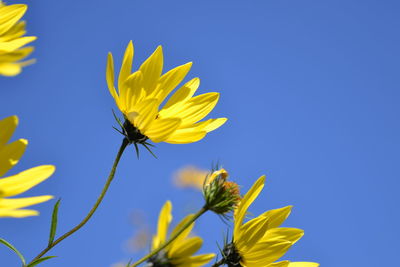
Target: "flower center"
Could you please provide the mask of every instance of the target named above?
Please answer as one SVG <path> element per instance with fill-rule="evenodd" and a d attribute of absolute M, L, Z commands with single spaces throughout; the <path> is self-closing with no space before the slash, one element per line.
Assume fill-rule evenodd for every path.
<path fill-rule="evenodd" d="M 242 267 L 242 264 L 241 266 L 240 262 L 242 258 L 233 243 L 232 243 L 225 245 L 223 251 L 225 262 L 225 264 L 229 267 Z"/>
<path fill-rule="evenodd" d="M 130 121 L 126 119 L 123 125 L 123 127 L 126 133 L 126 136 L 129 142 L 132 143 L 144 143 L 148 138 L 148 137 L 142 134 L 139 129 L 136 128 Z"/>

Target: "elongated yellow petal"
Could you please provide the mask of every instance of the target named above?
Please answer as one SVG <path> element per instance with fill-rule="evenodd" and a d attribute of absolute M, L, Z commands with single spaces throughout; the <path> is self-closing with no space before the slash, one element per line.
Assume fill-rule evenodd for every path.
<path fill-rule="evenodd" d="M 16 4 L 12 5 L 4 6 L 0 7 L 0 35 L 4 34 L 7 31 L 18 22 L 18 20 L 22 18 L 27 9 L 27 6 L 23 4 Z"/>
<path fill-rule="evenodd" d="M 17 195 L 26 191 L 45 180 L 51 176 L 55 172 L 55 167 L 51 165 L 44 165 L 38 167 L 32 168 L 9 177 L 0 179 L 0 197 L 7 197 Z"/>
<path fill-rule="evenodd" d="M 142 72 L 138 71 L 129 76 L 126 80 L 125 84 L 126 90 L 125 89 L 126 92 L 124 96 L 123 94 L 123 100 L 125 104 L 127 113 L 134 111 L 137 104 L 137 103 L 145 97 L 145 95 L 143 87 L 143 77 Z"/>
<path fill-rule="evenodd" d="M 251 264 L 255 263 L 260 264 L 264 266 L 269 264 L 277 260 L 284 255 L 291 246 L 291 242 L 282 240 L 284 241 L 278 242 L 275 241 L 271 242 L 270 241 L 264 242 L 260 242 L 255 245 L 252 250 L 244 254 L 244 262 L 249 266 L 254 266 Z"/>
<path fill-rule="evenodd" d="M 133 45 L 131 40 L 128 44 L 124 55 L 122 64 L 120 70 L 118 81 L 118 87 L 120 91 L 121 95 L 121 91 L 125 90 L 125 82 L 131 72 L 132 63 L 134 54 L 134 50 Z"/>
<path fill-rule="evenodd" d="M 260 215 L 260 216 L 268 218 L 269 222 L 269 227 L 272 228 L 279 227 L 287 218 L 290 214 L 291 212 L 292 206 L 288 206 L 281 208 L 277 209 L 269 210 L 266 212 Z"/>
<path fill-rule="evenodd" d="M 178 245 L 174 246 L 174 251 L 170 250 L 168 253 L 168 257 L 172 259 L 172 263 L 174 263 L 174 258 L 178 264 L 180 259 L 189 257 L 193 254 L 197 252 L 201 247 L 203 242 L 201 238 L 199 237 L 193 237 L 184 240 Z"/>
<path fill-rule="evenodd" d="M 161 112 L 159 113 L 163 114 L 163 112 L 166 112 L 165 116 L 170 116 L 166 113 L 168 113 L 168 109 L 172 107 L 176 108 L 176 105 L 182 105 L 186 103 L 194 94 L 198 88 L 200 84 L 200 79 L 198 78 L 194 78 L 185 84 L 173 94 L 164 106 Z"/>
<path fill-rule="evenodd" d="M 163 57 L 162 48 L 163 47 L 159 46 L 157 48 L 149 58 L 140 66 L 140 70 L 143 74 L 144 79 L 143 80 L 145 90 L 147 95 L 150 95 L 154 90 L 157 84 L 162 72 L 163 66 Z"/>
<path fill-rule="evenodd" d="M 3 209 L 17 209 L 41 203 L 49 200 L 53 198 L 53 196 L 47 195 L 45 196 L 41 196 L 22 198 L 14 198 L 16 199 L 10 198 L 1 198 L 0 201 L 0 210 Z"/>
<path fill-rule="evenodd" d="M 182 81 L 189 71 L 192 65 L 192 63 L 190 62 L 183 65 L 177 67 L 169 71 L 165 74 L 160 77 L 159 81 L 155 90 L 153 94 L 158 98 L 160 102 L 163 102 L 166 97 L 178 84 L 182 82 Z"/>
<path fill-rule="evenodd" d="M 11 52 L 22 47 L 23 46 L 37 39 L 37 37 L 33 36 L 24 36 L 26 37 L 21 37 L 17 39 L 12 40 L 7 42 L 4 42 L 0 43 L 0 51 L 9 52 Z"/>
<path fill-rule="evenodd" d="M 288 267 L 289 265 L 289 261 L 280 261 L 282 262 L 278 262 L 272 263 L 266 266 L 269 267 Z"/>
<path fill-rule="evenodd" d="M 190 257 L 191 258 L 186 259 L 185 264 L 180 267 L 195 267 L 202 266 L 210 262 L 216 255 L 212 253 L 208 254 L 204 254 Z"/>
<path fill-rule="evenodd" d="M 265 234 L 266 231 L 267 233 L 268 226 L 268 222 L 265 218 L 261 217 L 261 219 L 257 218 L 258 219 L 253 220 L 253 224 L 248 225 L 246 231 L 241 230 L 240 240 L 237 236 L 235 239 L 235 243 L 236 245 L 239 250 L 245 252 L 252 248 Z"/>
<path fill-rule="evenodd" d="M 14 51 L 1 54 L 0 55 L 0 62 L 13 62 L 18 61 L 26 57 L 31 54 L 34 50 L 34 47 L 25 47 Z"/>
<path fill-rule="evenodd" d="M 18 117 L 16 116 L 11 116 L 0 120 L 0 148 L 6 144 L 9 141 L 13 134 L 18 124 Z"/>
<path fill-rule="evenodd" d="M 110 94 L 111 94 L 115 101 L 118 107 L 121 109 L 119 102 L 119 99 L 116 90 L 114 86 L 114 68 L 113 57 L 111 53 L 108 53 L 107 63 L 106 72 L 106 79 Z"/>
<path fill-rule="evenodd" d="M 128 118 L 130 122 L 142 132 L 146 132 L 151 123 L 156 119 L 157 112 L 159 103 L 157 99 L 152 98 L 141 102 L 137 105 L 134 108 L 131 112 L 127 114 L 127 118 Z"/>
<path fill-rule="evenodd" d="M 157 234 L 153 239 L 153 247 L 152 245 L 153 250 L 157 248 L 162 244 L 165 243 L 167 235 L 169 225 L 172 219 L 171 210 L 172 212 L 172 203 L 169 201 L 167 201 L 162 208 L 159 215 L 158 226 Z"/>
<path fill-rule="evenodd" d="M 294 228 L 287 228 L 281 227 L 283 228 L 272 228 L 265 232 L 265 234 L 262 239 L 263 241 L 284 240 L 290 241 L 293 244 L 297 242 L 304 234 L 304 231 L 300 229 Z"/>
<path fill-rule="evenodd" d="M 25 26 L 26 28 L 26 24 L 24 21 L 20 21 L 12 27 L 0 37 L 0 42 L 5 42 L 18 38 L 22 36 L 26 33 Z"/>
<path fill-rule="evenodd" d="M 253 185 L 251 188 L 245 195 L 241 201 L 234 215 L 234 219 L 235 223 L 234 228 L 234 237 L 235 239 L 237 235 L 240 235 L 239 229 L 242 224 L 248 208 L 251 204 L 257 197 L 263 188 L 264 186 L 265 180 L 265 176 L 261 176 Z"/>
<path fill-rule="evenodd" d="M 165 119 L 158 119 L 153 121 L 150 125 L 148 129 L 144 133 L 145 135 L 151 139 L 154 143 L 161 142 L 167 140 L 170 135 L 178 128 L 181 123 L 181 119 L 177 118 L 169 118 Z"/>
<path fill-rule="evenodd" d="M 166 140 L 165 141 L 166 143 L 177 144 L 184 144 L 191 143 L 199 141 L 205 137 L 207 133 L 206 131 L 197 131 L 183 132 L 178 129 Z"/>
<path fill-rule="evenodd" d="M 184 230 L 183 231 L 174 241 L 167 249 L 168 252 L 173 255 L 175 252 L 176 248 L 180 246 L 180 245 L 187 237 L 192 230 L 194 226 L 194 223 L 191 224 L 191 225 Z M 181 220 L 171 233 L 171 236 L 173 236 L 187 223 L 192 219 L 194 215 L 192 214 L 190 214 L 185 217 L 185 218 Z"/>
<path fill-rule="evenodd" d="M 19 160 L 24 153 L 26 147 L 28 143 L 28 141 L 24 139 L 20 139 L 20 140 L 14 142 L 4 146 L 5 147 L 0 147 L 0 177 L 4 175 L 9 170 L 18 163 Z"/>
<path fill-rule="evenodd" d="M 0 75 L 7 76 L 15 76 L 22 72 L 22 68 L 21 64 L 17 63 L 0 63 Z"/>
<path fill-rule="evenodd" d="M 0 217 L 6 217 L 21 218 L 31 216 L 35 216 L 39 215 L 39 212 L 35 210 L 30 210 L 22 209 L 14 210 L 0 209 Z"/>

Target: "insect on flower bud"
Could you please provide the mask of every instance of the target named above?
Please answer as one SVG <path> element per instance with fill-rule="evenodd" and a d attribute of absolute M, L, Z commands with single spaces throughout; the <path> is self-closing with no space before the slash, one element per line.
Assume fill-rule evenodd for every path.
<path fill-rule="evenodd" d="M 205 206 L 210 210 L 218 214 L 223 215 L 230 212 L 235 208 L 241 199 L 239 187 L 237 184 L 231 181 L 227 181 L 229 176 L 227 171 L 224 169 L 220 169 L 210 174 L 205 180 L 203 187 L 203 192 L 204 198 L 206 202 Z"/>

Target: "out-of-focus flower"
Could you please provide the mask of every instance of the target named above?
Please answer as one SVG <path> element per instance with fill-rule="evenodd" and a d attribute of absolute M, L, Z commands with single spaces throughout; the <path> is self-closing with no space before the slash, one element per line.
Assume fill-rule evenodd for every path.
<path fill-rule="evenodd" d="M 14 76 L 20 73 L 24 66 L 34 63 L 35 60 L 21 61 L 32 53 L 34 49 L 33 47 L 23 47 L 37 38 L 34 36 L 23 36 L 26 32 L 25 27 L 25 21 L 19 21 L 27 10 L 27 5 L 21 4 L 5 5 L 4 2 L 0 1 L 0 75 L 9 76 Z"/>
<path fill-rule="evenodd" d="M 189 227 L 184 230 L 167 248 L 149 259 L 148 266 L 163 266 L 186 267 L 193 267 L 202 266 L 206 264 L 214 258 L 216 254 L 205 254 L 193 256 L 201 247 L 203 242 L 200 237 L 188 237 L 195 223 L 192 223 Z M 171 210 L 172 212 L 172 204 L 168 200 L 164 205 L 160 212 L 158 223 L 158 230 L 153 239 L 152 249 L 154 250 L 161 246 L 167 239 L 168 228 L 172 219 Z M 178 232 L 183 226 L 191 220 L 193 215 L 191 214 L 184 218 L 175 228 L 172 232 L 171 236 Z"/>
<path fill-rule="evenodd" d="M 288 249 L 300 239 L 303 235 L 303 230 L 292 228 L 279 227 L 286 219 L 289 215 L 291 210 L 291 206 L 268 211 L 253 219 L 245 223 L 243 223 L 249 207 L 259 194 L 264 186 L 265 176 L 261 176 L 243 198 L 234 214 L 234 224 L 233 239 L 231 243 L 225 245 L 223 251 L 224 263 L 230 266 L 252 267 L 256 266 L 271 267 L 315 267 L 320 266 L 316 263 L 308 262 L 291 262 L 287 261 L 275 262 L 286 253 Z"/>
<path fill-rule="evenodd" d="M 182 81 L 191 68 L 192 62 L 177 67 L 162 75 L 163 57 L 162 46 L 158 47 L 150 57 L 141 65 L 138 71 L 131 73 L 134 49 L 131 41 L 127 46 L 118 78 L 118 92 L 114 86 L 114 66 L 112 54 L 109 52 L 106 75 L 108 87 L 119 109 L 124 115 L 123 133 L 131 143 L 143 144 L 149 139 L 156 143 L 163 142 L 179 144 L 196 142 L 204 138 L 206 134 L 218 128 L 226 122 L 226 118 L 211 119 L 198 122 L 208 115 L 218 102 L 219 96 L 216 92 L 193 96 L 198 87 L 200 82 L 199 78 L 195 78 L 186 83 L 174 93 L 161 108 L 161 105 L 167 97 Z"/>
<path fill-rule="evenodd" d="M 50 195 L 22 198 L 7 198 L 23 193 L 33 187 L 45 180 L 53 174 L 55 167 L 51 165 L 44 165 L 29 169 L 14 175 L 4 178 L 0 178 L 0 217 L 16 217 L 16 218 L 36 215 L 40 214 L 36 211 L 22 208 L 44 202 L 52 198 Z M 13 166 L 17 164 L 22 155 L 23 155 L 28 142 L 23 138 L 8 144 L 9 141 L 18 124 L 18 118 L 15 116 L 11 116 L 0 121 L 0 177 L 6 174 Z"/>
<path fill-rule="evenodd" d="M 203 185 L 203 194 L 205 201 L 205 207 L 210 210 L 220 215 L 224 215 L 234 210 L 237 206 L 241 199 L 239 187 L 236 183 L 228 180 L 228 173 L 225 169 L 221 168 L 221 169 L 214 171 L 206 177 L 206 179 Z"/>
<path fill-rule="evenodd" d="M 178 170 L 174 176 L 174 182 L 176 186 L 184 188 L 188 188 L 189 187 L 201 190 L 203 189 L 204 181 L 209 174 L 209 171 L 200 169 L 194 166 L 187 166 L 183 168 L 179 170 Z"/>

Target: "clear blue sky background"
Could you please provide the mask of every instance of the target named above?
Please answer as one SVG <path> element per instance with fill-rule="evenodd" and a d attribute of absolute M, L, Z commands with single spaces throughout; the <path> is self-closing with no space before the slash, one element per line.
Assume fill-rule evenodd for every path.
<path fill-rule="evenodd" d="M 135 45 L 135 68 L 160 44 L 164 46 L 166 70 L 192 60 L 194 65 L 187 79 L 199 76 L 202 82 L 199 92 L 217 91 L 221 93 L 220 102 L 211 117 L 225 116 L 229 118 L 228 123 L 199 143 L 184 145 L 158 144 L 156 150 L 158 161 L 146 153 L 138 161 L 131 147 L 123 157 L 114 182 L 100 209 L 84 229 L 61 244 L 49 254 L 60 256 L 41 266 L 106 266 L 143 255 L 127 252 L 123 245 L 135 231 L 129 219 L 131 212 L 142 209 L 154 232 L 159 210 L 165 200 L 172 199 L 176 221 L 202 205 L 200 193 L 176 188 L 171 181 L 172 174 L 181 167 L 191 163 L 207 169 L 213 161 L 221 162 L 245 191 L 262 173 L 268 177 L 265 189 L 251 209 L 256 215 L 268 209 L 291 204 L 296 207 L 285 225 L 306 229 L 304 238 L 291 249 L 285 259 L 318 261 L 325 267 L 391 266 L 398 250 L 399 226 L 399 97 L 400 1 L 346 0 L 324 1 L 309 0 L 253 1 L 82 1 L 78 2 L 64 1 L 25 1 L 30 6 L 26 17 L 29 33 L 38 36 L 34 56 L 39 61 L 15 78 L 0 78 L 0 118 L 15 114 L 20 117 L 20 125 L 14 138 L 28 138 L 30 144 L 23 159 L 14 172 L 38 165 L 51 163 L 57 166 L 56 175 L 25 195 L 52 194 L 61 198 L 59 233 L 64 232 L 79 221 L 92 205 L 104 182 L 122 138 L 110 127 L 115 125 L 111 110 L 115 105 L 106 87 L 105 76 L 106 54 L 112 50 L 118 66 L 127 42 L 132 39 Z M 13 243 L 30 259 L 46 245 L 52 202 L 37 206 L 42 216 L 25 219 L 0 219 L 1 236 Z M 204 251 L 215 251 L 225 227 L 216 215 L 208 214 L 197 223 L 196 232 L 205 239 Z M 1 267 L 20 266 L 17 258 L 6 249 L 0 248 Z"/>

